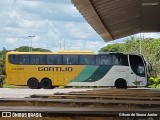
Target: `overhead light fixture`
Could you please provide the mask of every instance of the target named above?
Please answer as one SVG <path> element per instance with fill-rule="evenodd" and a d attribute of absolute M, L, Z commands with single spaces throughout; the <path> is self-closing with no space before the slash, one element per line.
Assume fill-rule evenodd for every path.
<path fill-rule="evenodd" d="M 160 4 L 157 2 L 147 2 L 149 3 L 145 2 L 147 3 L 141 3 L 142 6 L 156 6 Z"/>

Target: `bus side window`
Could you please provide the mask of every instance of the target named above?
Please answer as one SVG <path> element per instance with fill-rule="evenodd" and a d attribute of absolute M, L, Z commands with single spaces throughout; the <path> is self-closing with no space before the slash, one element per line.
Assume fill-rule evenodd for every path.
<path fill-rule="evenodd" d="M 9 58 L 9 63 L 15 64 L 19 64 L 20 62 L 20 55 L 14 55 L 16 54 L 12 55 L 13 54 L 9 55 L 8 60 Z"/>
<path fill-rule="evenodd" d="M 80 55 L 80 59 L 79 64 L 82 65 L 94 65 L 95 63 L 95 56 L 91 55 L 86 56 L 88 55 Z"/>
<path fill-rule="evenodd" d="M 89 57 L 90 63 L 90 65 L 94 65 L 95 63 L 95 56 L 91 56 Z"/>
<path fill-rule="evenodd" d="M 33 65 L 35 64 L 40 65 L 38 64 L 42 65 L 46 64 L 46 62 L 45 57 L 46 59 L 45 55 L 30 55 L 30 64 L 34 64 Z"/>
<path fill-rule="evenodd" d="M 89 59 L 88 58 L 84 58 L 84 64 L 89 65 L 90 63 Z"/>
<path fill-rule="evenodd" d="M 98 55 L 96 59 L 96 64 L 99 65 L 111 65 L 112 62 L 111 57 L 110 55 Z"/>
<path fill-rule="evenodd" d="M 63 64 L 66 65 L 77 65 L 78 63 L 78 55 L 63 55 Z"/>
<path fill-rule="evenodd" d="M 62 58 L 61 55 L 47 55 L 47 64 L 54 65 L 60 65 L 62 60 L 60 59 Z"/>
<path fill-rule="evenodd" d="M 79 64 L 82 65 L 86 63 L 84 62 L 88 60 L 85 60 L 85 57 L 86 56 L 80 55 L 79 60 Z"/>
<path fill-rule="evenodd" d="M 124 55 L 121 60 L 122 65 L 127 66 L 129 66 L 128 59 L 127 55 Z"/>
<path fill-rule="evenodd" d="M 113 61 L 113 65 L 119 65 L 119 61 L 117 57 L 114 55 L 112 57 Z"/>
<path fill-rule="evenodd" d="M 111 65 L 112 59 L 111 61 L 111 56 L 109 55 L 105 55 L 107 56 L 103 56 L 103 58 L 101 58 L 102 63 L 105 65 Z"/>
<path fill-rule="evenodd" d="M 29 55 L 20 55 L 20 64 L 24 65 L 22 64 L 26 65 L 24 64 L 29 64 Z"/>
<path fill-rule="evenodd" d="M 128 65 L 128 60 L 127 55 L 113 55 L 112 57 L 113 61 L 113 65 L 119 65 L 128 66 L 129 64 Z"/>

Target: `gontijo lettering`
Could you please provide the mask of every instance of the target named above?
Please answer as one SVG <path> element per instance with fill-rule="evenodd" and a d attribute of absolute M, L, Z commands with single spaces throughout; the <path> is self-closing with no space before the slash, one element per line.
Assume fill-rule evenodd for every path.
<path fill-rule="evenodd" d="M 65 68 L 59 67 L 38 67 L 38 71 L 59 71 L 68 72 L 66 71 L 70 72 L 74 70 L 73 69 L 72 67 L 63 67 Z"/>

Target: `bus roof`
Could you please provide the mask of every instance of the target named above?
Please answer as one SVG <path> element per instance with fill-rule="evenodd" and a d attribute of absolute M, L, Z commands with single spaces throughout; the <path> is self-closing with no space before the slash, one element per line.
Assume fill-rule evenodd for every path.
<path fill-rule="evenodd" d="M 6 53 L 8 54 L 83 54 L 92 55 L 96 55 L 96 53 L 92 51 L 88 51 L 76 50 L 62 50 L 64 51 L 52 52 L 33 52 L 35 51 L 31 52 L 22 52 L 12 51 Z M 124 55 L 140 55 L 142 54 L 134 53 L 125 53 L 111 52 L 101 52 L 97 54 L 103 54 L 101 55 L 105 54 L 109 54 Z"/>
<path fill-rule="evenodd" d="M 85 53 L 90 54 L 94 54 L 95 52 L 90 50 L 86 51 L 80 50 L 62 50 L 57 52 L 58 53 L 64 53 L 62 54 L 67 53 L 67 54 L 70 53 L 76 53 L 76 54 L 80 53 L 84 54 Z"/>
<path fill-rule="evenodd" d="M 63 51 L 53 52 L 34 52 L 36 51 L 30 52 L 24 52 L 12 51 L 6 53 L 8 54 L 93 54 L 96 52 L 92 51 L 88 51 L 76 50 L 61 50 Z"/>
<path fill-rule="evenodd" d="M 138 53 L 127 52 L 121 53 L 123 52 L 100 52 L 97 54 L 113 54 L 126 55 L 142 55 Z"/>

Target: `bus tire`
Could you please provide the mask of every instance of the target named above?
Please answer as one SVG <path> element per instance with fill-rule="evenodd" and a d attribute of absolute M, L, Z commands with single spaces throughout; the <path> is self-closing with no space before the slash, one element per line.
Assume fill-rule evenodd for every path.
<path fill-rule="evenodd" d="M 52 87 L 52 81 L 51 80 L 47 78 L 43 78 L 40 83 L 41 87 L 44 89 L 51 89 Z"/>
<path fill-rule="evenodd" d="M 35 78 L 30 78 L 27 83 L 28 87 L 32 89 L 38 89 L 39 87 L 39 81 Z"/>
<path fill-rule="evenodd" d="M 116 79 L 115 86 L 117 88 L 127 88 L 127 85 L 126 80 L 122 79 L 118 79 L 117 81 Z"/>

